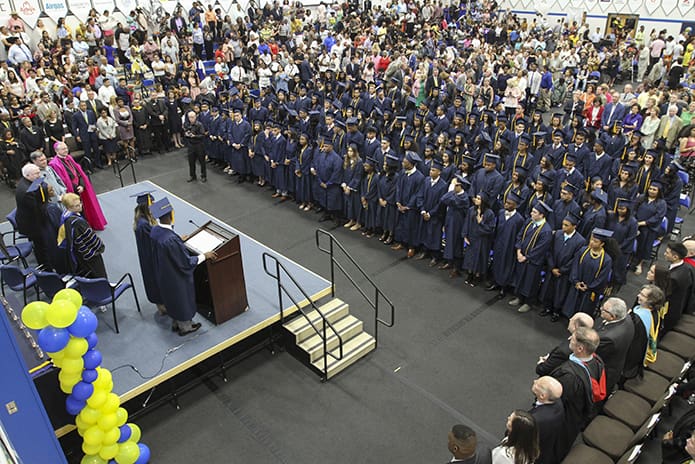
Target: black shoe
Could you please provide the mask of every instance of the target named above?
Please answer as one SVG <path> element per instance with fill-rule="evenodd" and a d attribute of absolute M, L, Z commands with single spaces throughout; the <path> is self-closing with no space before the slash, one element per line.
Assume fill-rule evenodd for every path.
<path fill-rule="evenodd" d="M 504 299 L 506 297 L 506 293 L 503 287 L 499 291 L 498 296 L 496 296 L 500 299 Z"/>
<path fill-rule="evenodd" d="M 188 183 L 193 182 L 197 180 L 196 177 L 190 177 L 187 181 Z"/>
<path fill-rule="evenodd" d="M 325 222 L 333 219 L 331 215 L 329 214 L 324 214 L 319 220 L 319 222 Z"/>
<path fill-rule="evenodd" d="M 390 245 L 392 244 L 394 240 L 392 236 L 389 235 L 387 239 L 382 242 L 386 245 Z"/>
<path fill-rule="evenodd" d="M 544 317 L 548 316 L 554 313 L 553 312 L 553 311 L 549 309 L 545 309 L 539 313 L 539 316 Z"/>
<path fill-rule="evenodd" d="M 500 290 L 500 287 L 494 283 L 489 285 L 484 289 L 487 291 L 495 291 Z"/>
<path fill-rule="evenodd" d="M 178 329 L 178 333 L 180 336 L 184 336 L 188 334 L 192 333 L 196 331 L 201 327 L 201 323 L 195 322 L 197 323 L 193 323 L 191 329 L 187 330 Z"/>
<path fill-rule="evenodd" d="M 551 317 L 550 318 L 551 322 L 558 322 L 560 318 L 560 315 L 556 313 L 552 313 Z"/>
<path fill-rule="evenodd" d="M 207 178 L 206 177 L 202 177 L 201 180 L 202 183 L 206 183 L 207 182 Z"/>

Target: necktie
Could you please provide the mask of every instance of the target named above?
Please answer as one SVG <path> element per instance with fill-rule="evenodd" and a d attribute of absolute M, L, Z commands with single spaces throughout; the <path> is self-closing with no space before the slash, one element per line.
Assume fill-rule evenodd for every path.
<path fill-rule="evenodd" d="M 669 118 L 664 128 L 664 130 L 662 136 L 663 138 L 667 138 L 669 130 L 670 130 L 671 122 L 671 118 Z"/>
<path fill-rule="evenodd" d="M 88 117 L 86 112 L 83 113 L 84 116 L 85 122 L 89 123 L 88 122 Z"/>
<path fill-rule="evenodd" d="M 612 117 L 616 107 L 616 104 L 613 104 L 611 111 L 607 120 L 607 125 L 611 126 L 610 125 L 612 120 Z"/>

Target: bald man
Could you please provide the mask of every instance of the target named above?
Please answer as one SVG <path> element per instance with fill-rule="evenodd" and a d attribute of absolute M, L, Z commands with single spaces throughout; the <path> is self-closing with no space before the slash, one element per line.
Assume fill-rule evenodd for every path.
<path fill-rule="evenodd" d="M 695 267 L 695 239 L 689 239 L 682 242 L 685 247 L 687 251 L 687 255 L 683 261 L 691 266 Z"/>
<path fill-rule="evenodd" d="M 554 349 L 544 356 L 539 357 L 536 368 L 536 373 L 541 376 L 548 375 L 563 363 L 569 359 L 570 351 L 567 341 L 569 338 L 560 342 Z M 579 312 L 571 317 L 568 324 L 567 329 L 570 334 L 574 333 L 578 327 L 593 328 L 594 320 L 586 313 Z"/>
<path fill-rule="evenodd" d="M 556 452 L 556 445 L 558 434 L 561 429 L 565 419 L 564 407 L 561 399 L 563 391 L 561 382 L 549 376 L 543 376 L 533 381 L 531 391 L 535 396 L 536 400 L 529 412 L 534 418 L 538 429 L 540 454 L 534 464 L 554 464 L 561 461 Z"/>
<path fill-rule="evenodd" d="M 489 448 L 478 445 L 477 437 L 475 433 L 469 426 L 458 424 L 453 426 L 451 430 L 448 434 L 448 449 L 453 456 L 453 458 L 447 462 L 453 462 L 463 464 L 491 464 L 491 452 Z"/>

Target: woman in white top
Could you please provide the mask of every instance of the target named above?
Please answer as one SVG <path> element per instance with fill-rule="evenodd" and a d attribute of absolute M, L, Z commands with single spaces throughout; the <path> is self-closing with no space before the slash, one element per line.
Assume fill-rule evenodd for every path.
<path fill-rule="evenodd" d="M 492 464 L 532 464 L 538 457 L 539 453 L 538 432 L 535 420 L 528 412 L 521 410 L 514 410 L 508 417 L 506 426 L 507 432 L 506 436 L 499 445 L 492 450 Z"/>
<path fill-rule="evenodd" d="M 647 150 L 653 148 L 654 141 L 657 130 L 660 123 L 659 112 L 658 108 L 655 106 L 648 110 L 648 114 L 644 119 L 640 131 L 642 134 L 641 142 L 644 149 Z"/>
<path fill-rule="evenodd" d="M 107 158 L 108 162 L 108 166 L 111 166 L 112 162 L 116 157 L 118 151 L 117 140 L 117 125 L 114 119 L 110 117 L 106 108 L 103 108 L 96 123 L 97 133 L 99 141 L 102 145 L 103 151 Z"/>

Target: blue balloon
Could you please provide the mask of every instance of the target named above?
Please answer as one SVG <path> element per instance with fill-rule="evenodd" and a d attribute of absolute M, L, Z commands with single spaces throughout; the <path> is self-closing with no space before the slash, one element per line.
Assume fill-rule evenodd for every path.
<path fill-rule="evenodd" d="M 140 454 L 135 464 L 146 464 L 149 462 L 150 456 L 150 450 L 148 446 L 142 443 L 138 443 L 138 446 L 140 450 Z"/>
<path fill-rule="evenodd" d="M 86 339 L 88 343 L 88 348 L 90 349 L 94 349 L 98 342 L 98 338 L 96 334 L 96 333 L 93 332 L 87 336 Z"/>
<path fill-rule="evenodd" d="M 132 433 L 132 430 L 127 424 L 120 427 L 119 428 L 120 432 L 120 436 L 118 440 L 119 444 L 127 441 L 130 437 Z"/>
<path fill-rule="evenodd" d="M 82 380 L 85 382 L 90 383 L 94 382 L 97 378 L 98 376 L 98 372 L 94 369 L 85 369 L 82 374 Z"/>
<path fill-rule="evenodd" d="M 67 344 L 70 338 L 70 334 L 67 329 L 49 326 L 39 331 L 38 338 L 38 343 L 44 352 L 56 352 L 62 350 Z"/>
<path fill-rule="evenodd" d="M 74 336 L 79 338 L 83 338 L 88 336 L 95 331 L 98 325 L 98 320 L 95 314 L 86 306 L 82 306 L 78 311 L 75 321 L 68 327 L 68 331 Z"/>
<path fill-rule="evenodd" d="M 102 360 L 102 356 L 99 350 L 89 350 L 83 355 L 84 365 L 84 369 L 95 369 L 100 366 Z"/>
<path fill-rule="evenodd" d="M 74 415 L 79 414 L 86 405 L 86 401 L 78 399 L 72 394 L 66 398 L 66 409 L 69 414 Z"/>
<path fill-rule="evenodd" d="M 79 382 L 73 387 L 72 394 L 73 397 L 78 400 L 85 401 L 93 394 L 94 389 L 93 384 L 82 381 Z"/>

